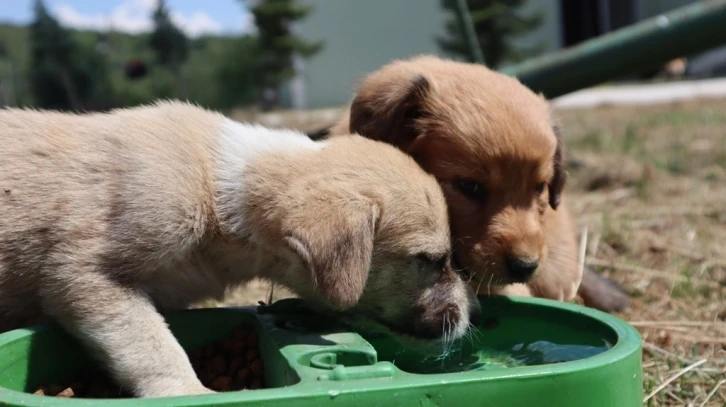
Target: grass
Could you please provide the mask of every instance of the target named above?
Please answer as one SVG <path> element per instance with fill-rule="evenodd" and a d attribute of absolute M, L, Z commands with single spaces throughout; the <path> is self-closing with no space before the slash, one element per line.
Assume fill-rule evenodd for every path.
<path fill-rule="evenodd" d="M 629 321 L 641 332 L 644 343 L 644 392 L 648 397 L 646 406 L 726 406 L 726 241 L 726 103 L 725 99 L 646 107 L 604 107 L 582 110 L 561 110 L 559 114 L 563 122 L 570 170 L 569 202 L 578 222 L 577 230 L 588 229 L 587 261 L 605 275 L 623 284 L 633 296 L 632 307 L 618 315 Z M 328 122 L 305 120 L 299 113 L 277 114 L 272 118 L 256 115 L 255 120 L 311 129 Z M 267 285 L 257 283 L 232 295 L 226 304 L 248 304 L 267 299 Z M 277 290 L 275 297 L 280 298 L 289 294 Z"/>
<path fill-rule="evenodd" d="M 584 110 L 561 111 L 571 160 L 584 162 L 571 171 L 570 202 L 581 228 L 587 223 L 591 238 L 599 243 L 589 247 L 588 260 L 606 275 L 621 283 L 634 295 L 632 307 L 619 315 L 640 329 L 644 342 L 644 393 L 648 395 L 658 389 L 644 404 L 650 406 L 726 406 L 726 386 L 722 381 L 726 376 L 726 215 L 726 116 L 726 100 L 709 100 L 648 107 L 606 107 Z M 609 180 L 592 186 L 592 178 Z M 699 363 L 680 376 L 675 377 L 687 367 Z"/>

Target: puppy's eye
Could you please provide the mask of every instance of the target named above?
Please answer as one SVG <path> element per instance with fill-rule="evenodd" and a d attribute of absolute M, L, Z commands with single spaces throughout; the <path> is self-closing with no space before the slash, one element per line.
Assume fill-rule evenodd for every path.
<path fill-rule="evenodd" d="M 447 261 L 449 256 L 445 255 L 441 256 L 441 255 L 436 256 L 429 253 L 420 253 L 416 255 L 417 259 L 424 265 L 430 266 L 435 269 L 439 269 L 443 270 L 446 266 Z"/>
<path fill-rule="evenodd" d="M 536 185 L 536 189 L 535 189 L 537 194 L 539 195 L 543 193 L 546 186 L 546 183 L 540 183 Z"/>
<path fill-rule="evenodd" d="M 466 196 L 471 199 L 476 200 L 483 201 L 486 199 L 487 195 L 486 191 L 482 185 L 475 181 L 467 179 L 460 179 L 455 182 L 456 187 Z"/>

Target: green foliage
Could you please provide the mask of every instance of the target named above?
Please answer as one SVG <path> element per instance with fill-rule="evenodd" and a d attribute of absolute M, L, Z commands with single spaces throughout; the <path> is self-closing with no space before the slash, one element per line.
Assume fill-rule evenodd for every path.
<path fill-rule="evenodd" d="M 257 57 L 259 54 L 258 43 L 255 37 L 246 36 L 226 46 L 225 56 L 220 60 L 216 75 L 217 80 L 220 85 L 218 96 L 218 102 L 221 107 L 227 108 L 235 106 L 250 105 L 257 101 L 260 90 L 260 86 L 258 81 L 259 73 L 259 66 Z"/>
<path fill-rule="evenodd" d="M 543 18 L 541 14 L 536 14 L 525 16 L 515 11 L 528 0 L 467 0 L 476 34 L 486 65 L 495 69 L 505 61 L 516 62 L 541 53 L 543 48 L 543 44 L 538 44 L 532 47 L 516 47 L 512 42 L 512 38 L 524 35 L 539 27 L 542 23 Z M 450 54 L 461 57 L 468 61 L 473 62 L 467 49 L 463 31 L 455 17 L 456 7 L 456 0 L 442 0 L 441 5 L 445 9 L 452 12 L 452 16 L 446 23 L 446 36 L 437 39 L 440 48 Z"/>
<path fill-rule="evenodd" d="M 277 90 L 280 85 L 294 76 L 293 57 L 296 54 L 308 59 L 323 49 L 323 42 L 309 42 L 299 38 L 290 29 L 291 24 L 306 17 L 312 11 L 312 7 L 301 6 L 297 0 L 259 0 L 250 10 L 254 16 L 258 32 L 259 65 L 257 71 L 259 80 L 264 88 Z"/>
<path fill-rule="evenodd" d="M 65 30 L 84 54 L 99 58 L 104 64 L 97 69 L 105 71 L 109 91 L 103 91 L 101 85 L 93 85 L 104 98 L 92 105 L 131 106 L 148 103 L 160 97 L 176 97 L 176 79 L 174 73 L 153 63 L 155 54 L 149 45 L 150 34 L 133 35 L 119 32 L 105 33 L 105 40 L 108 45 L 105 54 L 94 51 L 100 34 L 90 31 Z M 190 40 L 189 56 L 180 69 L 180 76 L 185 78 L 186 91 L 182 97 L 211 108 L 226 106 L 234 100 L 222 103 L 219 93 L 229 92 L 228 83 L 219 82 L 222 66 L 232 64 L 253 64 L 255 55 L 248 51 L 242 52 L 239 43 L 255 43 L 254 37 L 241 38 L 208 36 Z M 0 36 L 4 41 L 8 54 L 7 58 L 0 57 L 0 80 L 14 79 L 15 99 L 18 104 L 39 106 L 31 95 L 30 84 L 31 54 L 29 44 L 29 27 L 0 24 Z M 149 73 L 139 80 L 129 80 L 125 75 L 124 66 L 132 59 L 149 62 Z M 248 91 L 240 91 L 240 85 L 232 86 L 238 95 L 257 91 L 254 86 Z M 89 57 L 80 57 L 85 64 Z"/>
<path fill-rule="evenodd" d="M 58 23 L 48 12 L 41 0 L 36 0 L 34 8 L 35 18 L 31 24 L 29 32 L 30 58 L 29 82 L 35 105 L 39 107 L 62 110 L 82 110 L 82 100 L 91 93 L 92 82 L 91 72 L 88 71 L 88 66 L 82 63 L 83 54 L 77 43 Z"/>
<path fill-rule="evenodd" d="M 110 69 L 108 61 L 104 54 L 100 52 L 94 47 L 87 47 L 79 49 L 79 61 L 85 61 L 83 68 L 88 79 L 84 85 L 85 91 L 83 104 L 84 108 L 97 109 L 103 109 L 113 107 L 113 89 L 110 76 Z M 96 45 L 104 42 L 103 36 L 98 34 Z"/>
<path fill-rule="evenodd" d="M 155 53 L 158 64 L 176 72 L 186 60 L 189 54 L 187 39 L 183 32 L 173 24 L 164 0 L 160 0 L 156 9 L 153 14 L 154 29 L 149 38 L 149 45 Z"/>
<path fill-rule="evenodd" d="M 167 10 L 163 4 L 156 11 L 157 29 L 150 33 L 134 35 L 111 31 L 102 33 L 62 28 L 38 0 L 36 21 L 28 27 L 0 24 L 0 82 L 12 85 L 13 104 L 65 110 L 73 109 L 94 110 L 146 104 L 160 98 L 178 98 L 190 100 L 203 106 L 219 109 L 258 103 L 262 88 L 263 66 L 259 59 L 260 42 L 255 34 L 238 37 L 205 36 L 198 38 L 179 40 L 184 35 L 176 27 L 170 28 Z M 146 74 L 132 79 L 126 76 L 126 68 L 130 61 L 138 61 L 146 67 Z M 307 56 L 312 51 L 288 43 L 295 37 L 283 37 L 280 42 L 284 47 L 296 49 Z M 177 49 L 173 52 L 159 52 L 160 43 L 164 49 Z M 158 38 L 176 38 L 168 43 Z M 60 73 L 69 72 L 65 79 Z M 177 34 L 168 35 L 176 29 Z"/>

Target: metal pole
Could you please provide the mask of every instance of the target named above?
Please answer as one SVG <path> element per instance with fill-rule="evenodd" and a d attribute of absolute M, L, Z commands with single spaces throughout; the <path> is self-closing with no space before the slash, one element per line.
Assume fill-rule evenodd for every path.
<path fill-rule="evenodd" d="M 471 58 L 473 62 L 481 64 L 485 63 L 479 42 L 478 41 L 469 9 L 466 0 L 456 0 L 456 12 L 459 24 Z"/>
<path fill-rule="evenodd" d="M 726 44 L 726 0 L 708 0 L 698 2 L 620 29 L 565 50 L 529 60 L 502 70 L 506 74 L 517 77 L 525 85 L 549 98 L 553 98 L 559 96 L 629 74 L 659 66 L 675 58 L 692 55 Z"/>

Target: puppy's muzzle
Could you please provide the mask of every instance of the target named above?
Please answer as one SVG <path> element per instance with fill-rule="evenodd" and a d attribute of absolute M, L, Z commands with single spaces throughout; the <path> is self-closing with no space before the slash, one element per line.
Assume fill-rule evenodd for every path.
<path fill-rule="evenodd" d="M 505 257 L 505 262 L 509 276 L 513 282 L 522 283 L 527 282 L 534 274 L 539 265 L 537 258 L 513 257 Z"/>
<path fill-rule="evenodd" d="M 410 328 L 410 334 L 417 338 L 427 340 L 436 340 L 442 337 L 452 329 L 452 325 L 458 324 L 461 317 L 458 307 L 453 305 L 449 305 L 440 310 L 434 312 L 429 315 L 420 315 Z"/>
<path fill-rule="evenodd" d="M 457 332 L 461 331 L 460 326 L 463 323 L 460 308 L 453 304 L 445 306 L 441 309 L 427 315 L 420 315 L 409 329 L 409 334 L 417 338 L 427 340 L 438 340 L 442 338 L 449 337 Z M 481 321 L 481 309 L 478 307 L 470 307 L 469 314 L 469 324 L 476 325 Z"/>

